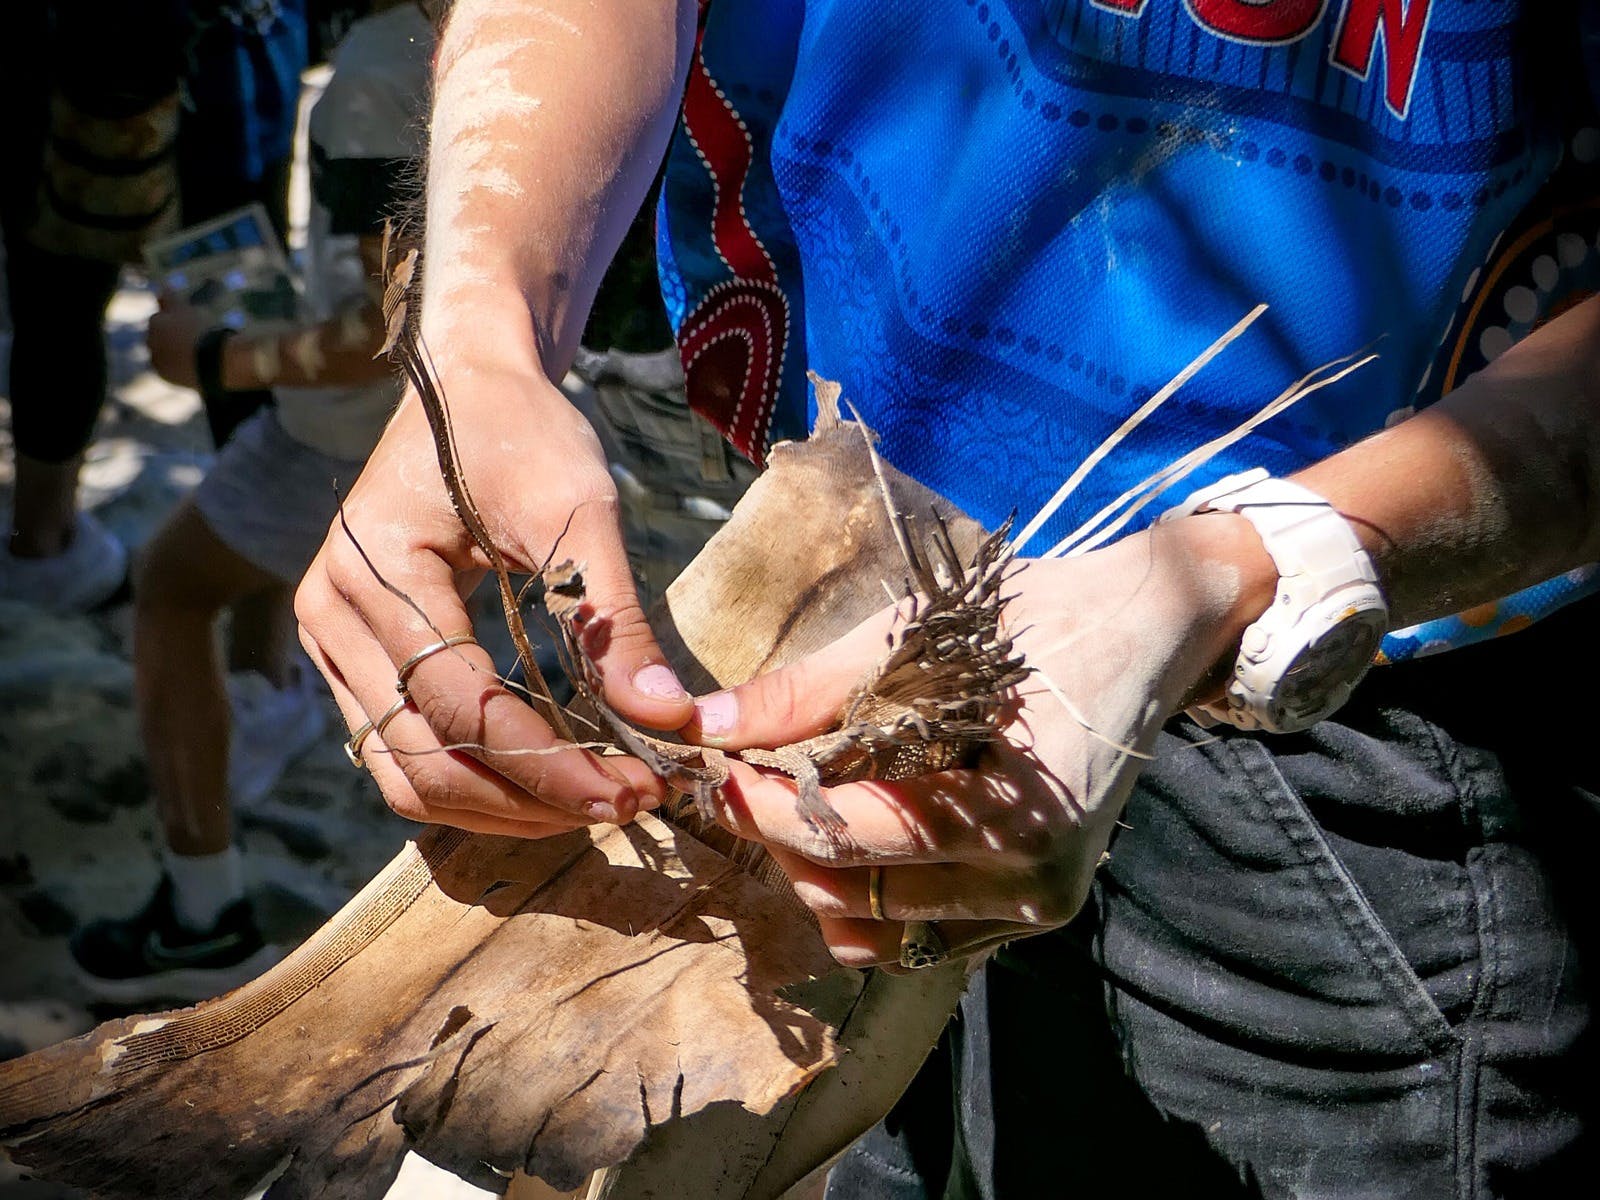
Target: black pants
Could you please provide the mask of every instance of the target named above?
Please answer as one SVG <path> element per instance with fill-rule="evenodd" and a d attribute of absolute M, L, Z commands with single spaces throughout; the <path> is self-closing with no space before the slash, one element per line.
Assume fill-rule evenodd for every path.
<path fill-rule="evenodd" d="M 1288 737 L 1210 736 L 1183 720 L 1171 725 L 1129 808 L 1090 907 L 1070 928 L 1014 944 L 981 972 L 939 1050 L 899 1107 L 836 1167 L 831 1200 L 930 1197 L 1263 1197 L 1554 1198 L 1585 1193 L 1595 1177 L 1596 1051 L 1590 995 L 1598 952 L 1593 881 L 1600 840 L 1595 758 L 1586 751 L 1595 706 L 1573 667 L 1593 654 L 1600 604 L 1588 600 L 1507 641 L 1373 672 L 1346 710 L 1306 734 Z"/>
<path fill-rule="evenodd" d="M 13 435 L 17 453 L 49 463 L 65 463 L 86 448 L 106 394 L 107 360 L 103 329 L 104 313 L 117 284 L 119 269 L 113 264 L 43 251 L 14 236 L 9 222 L 5 227 L 5 274 L 13 334 L 9 376 Z"/>
<path fill-rule="evenodd" d="M 118 281 L 117 266 L 43 251 L 30 246 L 23 235 L 32 222 L 48 127 L 51 90 L 59 67 L 47 5 L 27 2 L 6 15 L 7 29 L 0 43 L 0 167 L 0 238 L 4 241 L 7 303 L 13 334 L 9 385 L 14 441 L 19 454 L 56 464 L 72 459 L 86 447 L 105 395 L 107 366 L 102 329 L 104 312 Z"/>

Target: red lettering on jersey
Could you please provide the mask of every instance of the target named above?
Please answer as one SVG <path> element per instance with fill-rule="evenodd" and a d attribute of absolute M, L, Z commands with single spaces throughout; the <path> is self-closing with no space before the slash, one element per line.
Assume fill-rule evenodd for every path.
<path fill-rule="evenodd" d="M 1370 75 L 1381 23 L 1385 63 L 1385 98 L 1387 106 L 1397 117 L 1406 118 L 1419 63 L 1421 50 L 1431 14 L 1432 0 L 1348 0 L 1330 59 L 1331 64 L 1365 81 Z"/>
<path fill-rule="evenodd" d="M 1328 0 L 1184 0 L 1194 21 L 1213 32 L 1231 40 L 1255 44 L 1286 44 L 1304 37 L 1321 21 Z"/>
<path fill-rule="evenodd" d="M 1095 7 L 1113 12 L 1118 15 L 1136 18 L 1141 16 L 1149 0 L 1091 0 L 1091 4 Z"/>

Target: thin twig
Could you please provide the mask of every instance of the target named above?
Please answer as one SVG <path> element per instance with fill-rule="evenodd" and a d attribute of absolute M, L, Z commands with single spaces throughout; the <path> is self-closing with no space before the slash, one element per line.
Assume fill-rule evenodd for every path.
<path fill-rule="evenodd" d="M 376 581 L 387 591 L 408 606 L 428 627 L 441 642 L 449 642 L 450 638 L 435 624 L 425 611 L 407 594 L 384 577 L 354 534 L 348 523 L 342 499 L 335 486 L 337 513 L 342 531 Z M 475 672 L 478 668 L 455 647 L 447 645 L 445 649 Z"/>
<path fill-rule="evenodd" d="M 584 742 L 566 742 L 542 748 L 491 748 L 477 742 L 459 742 L 423 749 L 410 749 L 398 746 L 374 747 L 368 754 L 387 754 L 409 757 L 420 757 L 449 752 L 469 752 L 496 757 L 534 757 L 554 755 L 568 752 L 576 749 L 602 751 L 614 749 L 610 743 L 597 741 Z"/>
<path fill-rule="evenodd" d="M 386 230 L 386 266 L 388 273 L 384 317 L 389 336 L 387 345 L 417 393 L 428 420 L 441 473 L 454 510 L 488 560 L 495 575 L 504 616 L 530 691 L 548 701 L 548 721 L 562 740 L 575 741 L 574 734 L 535 661 L 504 557 L 494 542 L 466 484 L 445 398 L 437 383 L 437 374 L 430 354 L 423 345 L 409 300 L 417 253 L 413 249 L 394 262 L 398 250 Z"/>

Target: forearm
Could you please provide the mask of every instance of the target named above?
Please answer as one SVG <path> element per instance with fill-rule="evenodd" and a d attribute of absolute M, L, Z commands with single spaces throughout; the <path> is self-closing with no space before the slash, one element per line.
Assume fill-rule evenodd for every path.
<path fill-rule="evenodd" d="M 693 37 L 695 10 L 692 0 L 627 0 L 598 5 L 574 0 L 457 0 L 440 44 L 428 173 L 423 332 L 436 361 L 464 360 L 518 371 L 537 370 L 557 380 L 570 360 L 601 276 L 646 192 L 672 129 Z"/>
<path fill-rule="evenodd" d="M 1600 558 L 1600 303 L 1590 301 L 1538 331 L 1446 398 L 1416 416 L 1294 475 L 1294 479 L 1327 499 L 1348 520 L 1376 565 L 1394 628 L 1465 610 Z M 1191 631 L 1169 681 L 1193 698 L 1212 698 L 1235 660 L 1243 630 L 1272 604 L 1278 574 L 1249 521 L 1235 514 L 1211 512 L 1154 528 L 1130 541 L 1161 584 L 1149 590 L 1148 601 Z"/>
<path fill-rule="evenodd" d="M 275 333 L 243 332 L 228 339 L 222 350 L 222 383 L 230 390 L 246 390 L 279 386 L 300 387 L 329 387 L 358 386 L 388 378 L 396 372 L 386 356 L 376 354 L 384 339 L 384 326 L 376 304 L 360 302 L 325 321 Z"/>
<path fill-rule="evenodd" d="M 1375 561 L 1397 627 L 1456 612 L 1498 598 L 1600 558 L 1600 304 L 1591 300 L 1539 330 L 1441 401 L 1408 420 L 1300 473 L 1296 479 L 1330 500 L 1351 523 Z"/>

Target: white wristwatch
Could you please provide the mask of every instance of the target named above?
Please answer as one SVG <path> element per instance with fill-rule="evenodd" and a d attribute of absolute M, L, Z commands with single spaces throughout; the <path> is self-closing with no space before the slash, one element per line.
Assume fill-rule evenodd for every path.
<path fill-rule="evenodd" d="M 1163 522 L 1205 511 L 1235 512 L 1252 522 L 1281 576 L 1272 606 L 1242 635 L 1239 653 L 1222 701 L 1190 709 L 1190 714 L 1206 725 L 1225 722 L 1247 730 L 1294 732 L 1308 728 L 1340 707 L 1367 670 L 1388 627 L 1388 610 L 1372 562 L 1346 520 L 1321 496 L 1259 468 L 1225 478 L 1197 492 L 1162 516 Z"/>

